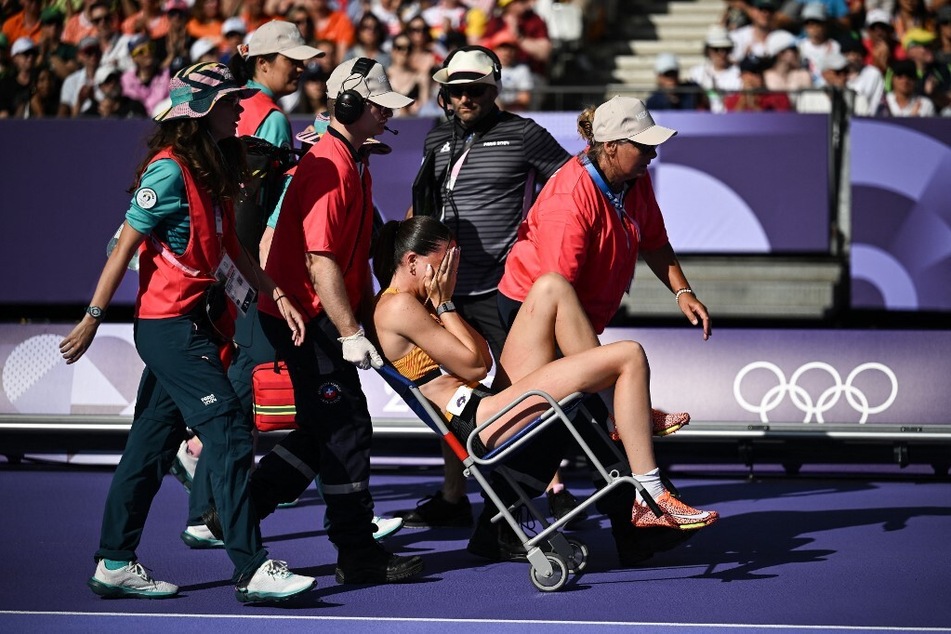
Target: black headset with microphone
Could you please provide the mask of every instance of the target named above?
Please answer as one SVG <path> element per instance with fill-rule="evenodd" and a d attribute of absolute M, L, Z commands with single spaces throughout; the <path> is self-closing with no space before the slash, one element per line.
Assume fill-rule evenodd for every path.
<path fill-rule="evenodd" d="M 352 87 L 343 90 L 336 96 L 334 104 L 334 118 L 341 123 L 348 125 L 352 124 L 359 120 L 365 109 L 365 103 L 367 98 L 360 94 L 356 89 Z M 372 59 L 361 57 L 354 63 L 350 76 L 342 82 L 341 87 L 346 87 L 347 83 L 356 78 L 357 86 L 361 82 L 366 83 L 366 79 L 376 62 Z"/>

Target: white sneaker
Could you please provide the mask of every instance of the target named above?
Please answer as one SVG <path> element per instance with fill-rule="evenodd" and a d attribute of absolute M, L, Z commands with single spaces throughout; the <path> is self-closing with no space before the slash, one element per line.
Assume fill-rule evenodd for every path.
<path fill-rule="evenodd" d="M 187 441 L 183 441 L 178 450 L 174 461 L 169 472 L 185 486 L 186 490 L 190 491 L 199 458 L 189 452 Z"/>
<path fill-rule="evenodd" d="M 386 518 L 374 516 L 372 521 L 376 528 L 376 530 L 373 535 L 374 540 L 380 541 L 398 532 L 403 526 L 403 518 Z"/>
<path fill-rule="evenodd" d="M 201 549 L 220 548 L 224 546 L 223 541 L 215 537 L 205 524 L 189 526 L 180 535 L 182 541 L 192 549 Z"/>
<path fill-rule="evenodd" d="M 312 577 L 295 574 L 289 571 L 286 562 L 277 560 L 269 560 L 260 566 L 245 586 L 235 588 L 237 599 L 241 602 L 277 601 L 286 599 L 313 588 L 316 584 L 316 580 Z"/>
<path fill-rule="evenodd" d="M 153 580 L 146 568 L 138 562 L 130 562 L 125 566 L 117 570 L 110 570 L 106 568 L 104 561 L 100 559 L 95 574 L 86 583 L 94 593 L 105 598 L 133 597 L 146 598 L 165 598 L 175 596 L 178 592 L 178 586 L 167 582 Z"/>

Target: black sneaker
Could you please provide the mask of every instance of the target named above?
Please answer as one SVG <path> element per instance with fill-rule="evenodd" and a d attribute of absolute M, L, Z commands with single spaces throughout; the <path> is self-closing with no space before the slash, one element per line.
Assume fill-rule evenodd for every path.
<path fill-rule="evenodd" d="M 496 524 L 491 523 L 492 513 L 483 512 L 480 516 L 474 532 L 467 545 L 467 551 L 482 558 L 498 562 L 504 561 L 527 562 L 527 550 L 507 522 L 501 521 Z M 546 541 L 540 545 L 543 550 L 550 551 L 550 545 Z"/>
<path fill-rule="evenodd" d="M 437 491 L 435 495 L 425 497 L 418 503 L 416 509 L 397 511 L 392 515 L 403 518 L 403 527 L 418 528 L 457 527 L 471 527 L 473 523 L 471 505 L 467 497 L 462 497 L 457 503 L 449 503 L 444 499 L 441 491 Z"/>
<path fill-rule="evenodd" d="M 380 584 L 400 582 L 419 575 L 423 570 L 423 559 L 418 556 L 399 556 L 390 553 L 375 541 L 372 545 L 357 548 L 349 547 L 340 547 L 335 575 L 337 582 L 341 584 Z"/>
<path fill-rule="evenodd" d="M 578 500 L 565 488 L 558 493 L 554 493 L 550 490 L 546 492 L 550 514 L 555 520 L 559 520 L 578 507 Z M 586 511 L 582 511 L 574 517 L 568 526 L 572 526 L 586 519 L 588 515 Z"/>

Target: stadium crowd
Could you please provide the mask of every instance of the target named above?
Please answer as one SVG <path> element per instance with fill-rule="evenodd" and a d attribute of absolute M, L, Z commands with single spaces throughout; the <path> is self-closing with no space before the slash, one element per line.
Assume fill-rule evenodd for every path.
<path fill-rule="evenodd" d="M 194 61 L 228 61 L 262 24 L 274 18 L 295 23 L 307 44 L 326 52 L 326 57 L 308 62 L 298 90 L 280 100 L 285 112 L 313 115 L 326 109 L 326 79 L 336 64 L 354 57 L 367 56 L 385 65 L 393 83 L 417 100 L 399 116 L 437 116 L 441 113 L 431 75 L 458 46 L 478 44 L 494 50 L 502 62 L 503 86 L 498 102 L 503 109 L 517 111 L 546 109 L 544 88 L 553 83 L 573 83 L 562 76 L 564 59 L 585 57 L 584 45 L 609 38 L 626 23 L 618 19 L 631 9 L 610 0 L 3 0 L 0 15 L 0 117 L 144 117 L 166 107 L 168 78 Z M 848 94 L 852 113 L 871 116 L 951 115 L 951 5 L 944 0 L 725 0 L 722 16 L 702 41 L 703 62 L 685 69 L 671 52 L 655 57 L 656 86 L 648 105 L 652 109 L 828 112 L 836 89 Z"/>

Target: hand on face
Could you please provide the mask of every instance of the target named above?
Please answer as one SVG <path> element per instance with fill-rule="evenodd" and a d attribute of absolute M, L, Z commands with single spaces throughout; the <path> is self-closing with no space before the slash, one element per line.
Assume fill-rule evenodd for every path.
<path fill-rule="evenodd" d="M 437 269 L 427 262 L 424 278 L 424 284 L 427 291 L 427 301 L 431 302 L 434 307 L 438 307 L 442 303 L 451 299 L 457 279 L 460 248 L 454 246 L 447 249 Z"/>

